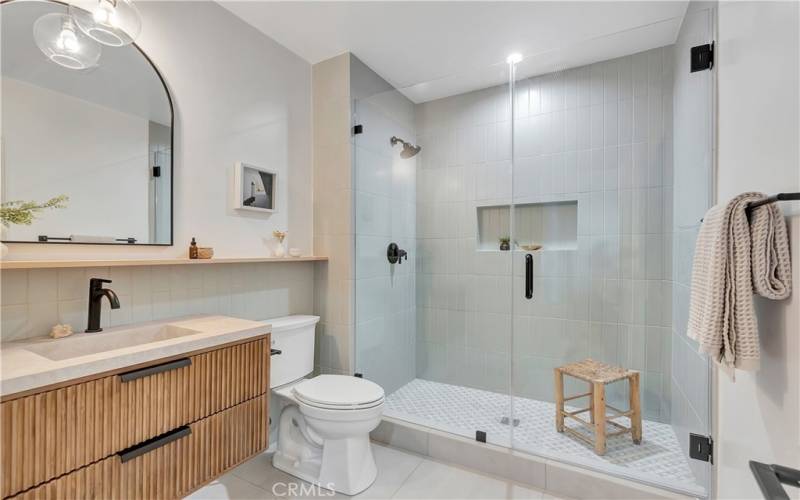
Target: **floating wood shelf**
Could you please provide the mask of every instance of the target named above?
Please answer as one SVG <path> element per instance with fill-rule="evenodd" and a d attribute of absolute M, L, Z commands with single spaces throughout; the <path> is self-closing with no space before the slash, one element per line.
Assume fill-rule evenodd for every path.
<path fill-rule="evenodd" d="M 18 261 L 10 260 L 0 261 L 0 269 L 22 269 L 55 268 L 96 267 L 158 266 L 165 265 L 194 265 L 217 264 L 258 263 L 273 263 L 306 262 L 327 261 L 329 257 L 317 256 L 302 256 L 300 257 L 272 257 L 191 259 L 184 258 L 174 259 L 119 259 L 97 260 L 36 260 Z"/>

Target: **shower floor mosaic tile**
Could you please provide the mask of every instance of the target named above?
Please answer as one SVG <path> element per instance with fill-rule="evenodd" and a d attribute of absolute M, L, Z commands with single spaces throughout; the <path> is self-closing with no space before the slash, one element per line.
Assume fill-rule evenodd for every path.
<path fill-rule="evenodd" d="M 476 430 L 485 430 L 490 443 L 507 446 L 513 441 L 517 448 L 603 468 L 624 468 L 628 474 L 645 475 L 657 481 L 689 486 L 697 484 L 672 428 L 669 424 L 643 420 L 643 442 L 635 446 L 628 435 L 608 437 L 606 454 L 598 457 L 589 445 L 574 437 L 556 432 L 554 420 L 555 408 L 553 403 L 518 397 L 514 398 L 514 418 L 520 421 L 515 427 L 500 422 L 510 415 L 510 397 L 499 393 L 419 379 L 415 379 L 388 396 L 386 400 L 385 415 L 391 417 L 473 438 Z M 588 434 L 579 423 L 567 420 L 567 425 Z M 627 425 L 626 419 L 619 419 L 620 423 Z"/>

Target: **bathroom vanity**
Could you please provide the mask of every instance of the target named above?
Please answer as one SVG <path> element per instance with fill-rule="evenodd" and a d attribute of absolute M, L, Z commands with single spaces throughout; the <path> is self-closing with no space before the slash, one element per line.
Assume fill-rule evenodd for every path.
<path fill-rule="evenodd" d="M 2 467 L 0 485 L 2 498 L 181 498 L 268 446 L 268 400 L 270 345 L 270 325 L 222 316 L 202 316 L 177 321 L 148 323 L 134 327 L 115 328 L 99 333 L 79 334 L 60 340 L 42 339 L 2 345 Z"/>

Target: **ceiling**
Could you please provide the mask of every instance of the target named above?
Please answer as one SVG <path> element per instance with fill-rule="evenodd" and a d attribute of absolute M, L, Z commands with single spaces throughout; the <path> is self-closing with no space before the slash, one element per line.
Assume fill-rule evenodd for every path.
<path fill-rule="evenodd" d="M 221 1 L 223 7 L 313 64 L 349 51 L 415 102 L 422 102 L 502 83 L 506 77 L 505 58 L 509 53 L 518 52 L 526 58 L 519 66 L 518 76 L 529 76 L 603 60 L 673 43 L 688 5 L 688 1 L 490 2 L 433 1 L 429 2 L 385 2 Z"/>

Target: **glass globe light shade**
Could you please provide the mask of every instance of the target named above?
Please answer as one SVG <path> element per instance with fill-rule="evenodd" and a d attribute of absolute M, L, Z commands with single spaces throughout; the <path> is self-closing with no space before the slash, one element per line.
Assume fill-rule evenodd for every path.
<path fill-rule="evenodd" d="M 87 35 L 102 44 L 117 47 L 127 45 L 133 42 L 141 32 L 141 17 L 139 11 L 130 0 L 77 0 L 70 5 L 70 11 L 80 29 Z"/>
<path fill-rule="evenodd" d="M 41 51 L 52 61 L 62 66 L 76 70 L 84 70 L 97 66 L 102 50 L 100 45 L 79 30 L 71 16 L 59 13 L 49 13 L 40 17 L 34 24 L 33 29 L 35 42 Z"/>

